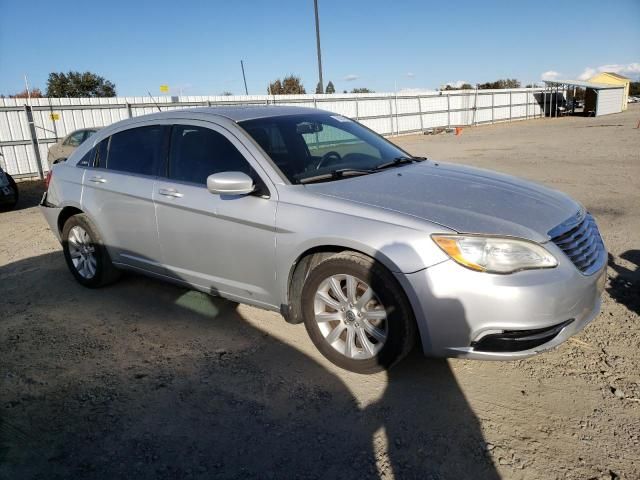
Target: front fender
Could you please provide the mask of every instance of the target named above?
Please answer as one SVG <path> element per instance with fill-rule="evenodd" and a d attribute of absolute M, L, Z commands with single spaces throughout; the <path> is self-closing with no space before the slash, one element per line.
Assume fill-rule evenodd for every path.
<path fill-rule="evenodd" d="M 278 281 L 279 296 L 284 304 L 288 304 L 288 294 L 290 273 L 300 258 L 310 251 L 332 251 L 346 249 L 354 250 L 372 257 L 394 273 L 412 273 L 442 262 L 449 258 L 433 242 L 428 231 L 408 226 L 394 224 L 387 221 L 292 204 L 280 204 L 278 211 L 276 243 L 276 277 Z"/>

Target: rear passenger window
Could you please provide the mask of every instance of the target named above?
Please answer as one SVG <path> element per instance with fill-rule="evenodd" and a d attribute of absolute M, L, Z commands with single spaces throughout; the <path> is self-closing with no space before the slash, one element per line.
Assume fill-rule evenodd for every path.
<path fill-rule="evenodd" d="M 156 175 L 161 164 L 165 145 L 164 136 L 167 127 L 158 125 L 154 126 L 140 127 L 119 132 L 111 136 L 106 167 L 107 169 L 146 175 Z M 104 162 L 100 159 L 101 167 Z"/>
<path fill-rule="evenodd" d="M 244 157 L 226 137 L 219 133 L 207 128 L 195 126 L 181 125 L 175 125 L 172 130 L 168 176 L 172 179 L 205 185 L 207 177 L 212 174 L 228 171 L 239 171 L 251 175 L 252 169 Z"/>

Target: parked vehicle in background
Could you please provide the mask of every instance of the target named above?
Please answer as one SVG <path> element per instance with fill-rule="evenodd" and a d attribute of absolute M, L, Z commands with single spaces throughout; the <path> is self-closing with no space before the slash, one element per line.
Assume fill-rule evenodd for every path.
<path fill-rule="evenodd" d="M 73 152 L 79 146 L 99 130 L 98 128 L 88 128 L 86 129 L 80 129 L 72 132 L 51 146 L 48 152 L 48 163 L 50 168 L 54 164 L 67 159 Z"/>
<path fill-rule="evenodd" d="M 19 197 L 19 191 L 17 185 L 12 176 L 3 170 L 0 165 L 0 209 L 10 209 L 14 208 L 18 201 Z"/>
<path fill-rule="evenodd" d="M 291 323 L 304 323 L 313 343 L 327 359 L 346 369 L 367 374 L 391 366 L 405 356 L 419 339 L 425 354 L 494 360 L 523 358 L 554 347 L 585 327 L 598 314 L 605 277 L 607 254 L 594 219 L 578 203 L 562 193 L 506 175 L 414 157 L 357 122 L 336 114 L 305 108 L 266 106 L 193 109 L 160 113 L 123 121 L 101 130 L 65 162 L 53 166 L 49 187 L 40 208 L 62 244 L 67 266 L 80 284 L 95 288 L 117 280 L 120 268 L 135 271 L 241 302 L 280 312 Z"/>

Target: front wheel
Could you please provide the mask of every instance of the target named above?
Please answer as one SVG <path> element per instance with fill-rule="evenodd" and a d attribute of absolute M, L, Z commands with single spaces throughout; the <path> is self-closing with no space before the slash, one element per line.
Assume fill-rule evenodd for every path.
<path fill-rule="evenodd" d="M 359 373 L 372 373 L 387 369 L 407 355 L 415 344 L 416 327 L 411 308 L 401 287 L 391 273 L 373 259 L 355 252 L 342 252 L 325 259 L 312 269 L 306 278 L 302 293 L 302 307 L 305 326 L 314 344 L 325 357 L 338 366 Z"/>
<path fill-rule="evenodd" d="M 64 225 L 62 233 L 62 240 L 65 259 L 69 269 L 79 283 L 87 287 L 94 288 L 100 287 L 113 282 L 119 277 L 119 272 L 113 265 L 107 250 L 96 228 L 87 216 L 83 214 L 78 214 L 69 218 Z"/>

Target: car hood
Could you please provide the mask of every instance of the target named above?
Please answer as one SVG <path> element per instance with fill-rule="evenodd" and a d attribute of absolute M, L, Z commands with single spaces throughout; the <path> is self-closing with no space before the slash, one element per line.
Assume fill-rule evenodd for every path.
<path fill-rule="evenodd" d="M 567 195 L 540 185 L 503 174 L 465 166 L 426 161 L 421 163 L 392 169 L 378 173 L 335 181 L 308 185 L 309 190 L 319 194 L 406 214 L 441 225 L 460 233 L 474 233 L 513 236 L 540 242 L 549 241 L 549 231 L 581 210 L 581 206 Z"/>

